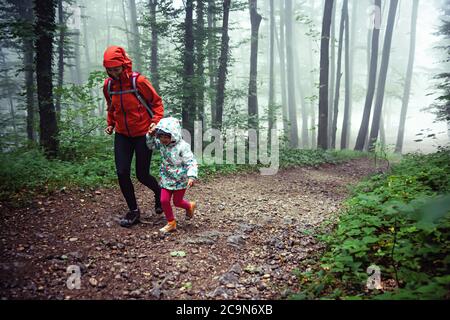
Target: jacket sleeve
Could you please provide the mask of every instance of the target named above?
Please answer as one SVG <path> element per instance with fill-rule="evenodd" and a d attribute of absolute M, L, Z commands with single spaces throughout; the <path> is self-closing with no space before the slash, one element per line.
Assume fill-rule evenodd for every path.
<path fill-rule="evenodd" d="M 107 91 L 107 87 L 108 79 L 106 79 L 104 83 L 103 89 L 103 93 L 107 104 L 107 125 L 115 127 L 115 124 L 116 122 L 114 118 L 114 107 L 113 107 L 109 96 Z"/>
<path fill-rule="evenodd" d="M 153 135 L 151 135 L 147 133 L 146 136 L 146 141 L 147 147 L 151 150 L 156 149 L 160 149 L 160 146 L 161 144 L 158 138 L 157 138 Z"/>
<path fill-rule="evenodd" d="M 146 101 L 150 101 L 152 105 L 153 117 L 150 122 L 156 124 L 163 118 L 164 114 L 164 108 L 162 100 L 147 78 L 141 75 L 138 79 L 137 84 L 139 92 L 143 95 Z"/>
<path fill-rule="evenodd" d="M 183 163 L 187 168 L 187 176 L 190 178 L 198 179 L 198 164 L 193 153 L 192 152 L 189 144 L 185 143 L 182 149 L 181 155 Z"/>

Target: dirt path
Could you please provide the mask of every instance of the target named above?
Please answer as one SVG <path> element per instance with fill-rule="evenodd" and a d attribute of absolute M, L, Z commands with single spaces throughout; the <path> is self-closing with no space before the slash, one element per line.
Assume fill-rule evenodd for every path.
<path fill-rule="evenodd" d="M 262 176 L 258 174 L 246 174 L 213 179 L 188 191 L 187 198 L 199 202 L 196 218 L 189 222 L 184 220 L 184 212 L 178 211 L 178 231 L 166 237 L 160 237 L 157 230 L 165 224 L 164 217 L 153 214 L 153 203 L 144 200 L 153 198 L 152 193 L 141 186 L 137 186 L 137 194 L 146 222 L 124 230 L 116 222 L 126 209 L 119 190 L 98 190 L 94 192 L 60 193 L 48 198 L 37 199 L 32 207 L 13 210 L 1 204 L 0 283 L 0 298 L 5 299 L 186 299 L 280 299 L 299 287 L 292 270 L 299 268 L 303 270 L 313 263 L 314 255 L 321 247 L 312 236 L 322 222 L 332 218 L 347 194 L 347 187 L 373 171 L 373 163 L 366 158 L 339 165 L 325 165 L 318 169 L 295 168 L 282 171 L 274 176 Z M 67 269 L 71 264 L 81 267 L 81 289 L 68 290 L 66 283 L 69 276 Z M 184 257 L 170 255 L 181 251 Z"/>

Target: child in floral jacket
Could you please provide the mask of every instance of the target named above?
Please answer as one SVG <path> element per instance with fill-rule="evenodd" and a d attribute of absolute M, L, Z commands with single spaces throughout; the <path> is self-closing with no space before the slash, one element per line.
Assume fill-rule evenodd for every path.
<path fill-rule="evenodd" d="M 147 134 L 147 146 L 151 149 L 159 149 L 161 154 L 162 161 L 160 169 L 161 205 L 167 220 L 168 224 L 159 231 L 165 233 L 171 232 L 176 230 L 176 222 L 170 202 L 173 195 L 173 202 L 175 206 L 186 210 L 186 219 L 192 219 L 196 206 L 196 202 L 188 202 L 183 198 L 187 188 L 192 186 L 198 177 L 198 166 L 189 144 L 182 139 L 181 126 L 179 120 L 172 117 L 168 117 L 160 120 L 156 127 L 155 136 Z"/>

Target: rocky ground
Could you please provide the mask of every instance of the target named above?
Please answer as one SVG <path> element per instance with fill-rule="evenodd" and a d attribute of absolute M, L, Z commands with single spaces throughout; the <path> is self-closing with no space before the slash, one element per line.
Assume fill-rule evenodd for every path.
<path fill-rule="evenodd" d="M 0 299 L 281 299 L 299 289 L 293 270 L 303 271 L 316 260 L 323 246 L 312 237 L 324 221 L 334 221 L 341 203 L 348 194 L 348 187 L 374 171 L 373 161 L 365 158 L 338 165 L 325 165 L 318 168 L 295 168 L 284 170 L 273 176 L 262 176 L 257 173 L 220 177 L 199 183 L 187 192 L 187 199 L 197 201 L 198 207 L 194 220 L 186 221 L 182 210 L 177 210 L 178 230 L 167 236 L 160 236 L 157 231 L 166 223 L 164 217 L 153 212 L 153 193 L 142 186 L 136 184 L 136 193 L 144 213 L 144 222 L 129 229 L 120 228 L 117 221 L 127 208 L 118 189 L 100 189 L 95 191 L 59 192 L 49 197 L 36 198 L 32 206 L 15 210 L 1 203 L 0 238 Z M 81 269 L 80 289 L 68 289 L 69 266 L 77 266 Z"/>

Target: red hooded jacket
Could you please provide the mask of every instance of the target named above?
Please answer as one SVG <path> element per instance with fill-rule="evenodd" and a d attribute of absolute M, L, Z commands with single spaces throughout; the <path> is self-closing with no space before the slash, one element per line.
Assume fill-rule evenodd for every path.
<path fill-rule="evenodd" d="M 111 78 L 106 79 L 104 84 L 103 91 L 108 106 L 107 119 L 108 126 L 113 126 L 116 132 L 128 136 L 133 137 L 144 136 L 148 132 L 149 126 L 153 123 L 157 124 L 163 116 L 164 110 L 162 100 L 153 87 L 147 78 L 141 75 L 137 79 L 137 88 L 141 96 L 147 101 L 153 112 L 153 118 L 151 118 L 146 109 L 137 98 L 134 93 L 126 93 L 109 97 L 108 92 L 107 85 Z M 116 46 L 111 46 L 105 51 L 103 64 L 105 68 L 123 67 L 123 71 L 119 79 L 112 80 L 111 85 L 111 91 L 125 91 L 133 89 L 132 82 L 132 62 L 128 55 L 123 48 Z"/>

